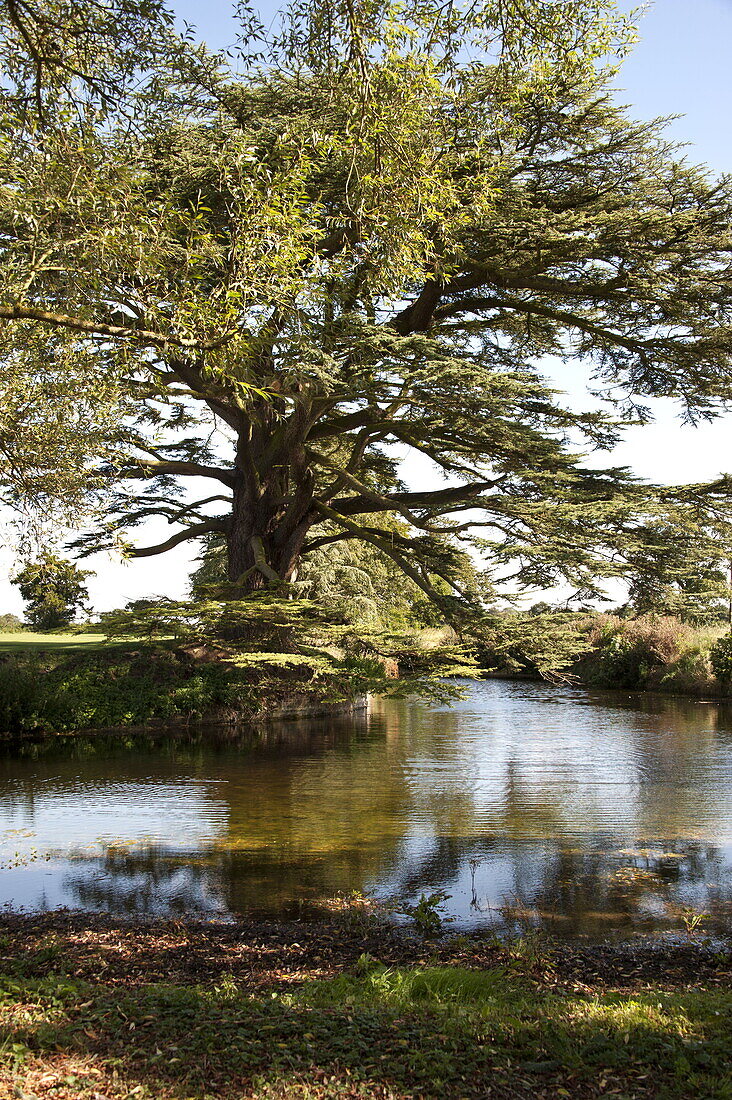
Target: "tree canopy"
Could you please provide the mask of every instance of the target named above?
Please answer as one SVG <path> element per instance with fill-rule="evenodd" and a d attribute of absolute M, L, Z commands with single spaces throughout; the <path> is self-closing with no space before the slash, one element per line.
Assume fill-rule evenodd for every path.
<path fill-rule="evenodd" d="M 127 80 L 114 103 L 102 96 L 68 109 L 75 87 L 58 92 L 53 126 L 41 126 L 6 106 L 0 144 L 0 354 L 0 467 L 7 503 L 72 520 L 83 505 L 96 508 L 76 547 L 86 553 L 115 543 L 134 556 L 150 555 L 207 535 L 226 544 L 229 580 L 240 593 L 296 579 L 303 559 L 336 544 L 359 539 L 400 569 L 432 599 L 472 597 L 461 580 L 461 543 L 478 545 L 494 573 L 543 588 L 563 579 L 582 589 L 639 561 L 649 523 L 703 530 L 706 503 L 725 509 L 728 481 L 682 493 L 642 484 L 626 470 L 592 468 L 582 452 L 612 445 L 627 419 L 647 419 L 646 397 L 673 396 L 691 419 L 713 416 L 731 397 L 730 183 L 681 160 L 658 123 L 634 122 L 611 98 L 608 79 L 633 30 L 609 0 L 487 0 L 469 7 L 331 0 L 323 5 L 294 4 L 267 56 L 237 75 L 218 58 L 164 33 L 145 63 L 155 71 L 138 86 Z M 543 357 L 582 358 L 609 411 L 575 412 L 541 374 Z M 423 454 L 436 471 L 417 489 L 401 482 L 399 460 L 408 451 Z M 131 531 L 153 515 L 170 521 L 172 535 L 155 546 L 133 545 Z M 41 79 L 31 60 L 15 82 L 27 92 Z"/>
<path fill-rule="evenodd" d="M 155 65 L 172 23 L 172 16 L 161 0 L 114 0 L 104 3 L 94 0 L 0 0 L 0 60 L 3 76 L 2 98 L 6 107 L 37 125 L 47 121 L 60 121 L 71 103 L 93 105 L 105 110 L 124 97 L 125 92 L 144 66 Z"/>

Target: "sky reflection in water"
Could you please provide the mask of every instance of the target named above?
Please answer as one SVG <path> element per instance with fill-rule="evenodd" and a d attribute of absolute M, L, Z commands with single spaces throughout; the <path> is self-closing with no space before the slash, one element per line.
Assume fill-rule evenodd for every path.
<path fill-rule="evenodd" d="M 354 890 L 414 899 L 438 887 L 452 895 L 448 907 L 460 924 L 518 928 L 542 923 L 570 936 L 680 926 L 686 909 L 706 910 L 708 928 L 732 927 L 732 708 L 689 700 L 490 681 L 471 684 L 466 699 L 452 707 L 430 708 L 416 701 L 375 702 L 369 714 L 354 720 L 283 724 L 236 743 L 181 737 L 167 740 L 73 741 L 39 749 L 36 757 L 7 754 L 0 763 L 0 904 L 39 910 L 62 906 L 131 915 L 193 914 L 223 918 L 246 912 L 293 913 L 314 902 Z"/>

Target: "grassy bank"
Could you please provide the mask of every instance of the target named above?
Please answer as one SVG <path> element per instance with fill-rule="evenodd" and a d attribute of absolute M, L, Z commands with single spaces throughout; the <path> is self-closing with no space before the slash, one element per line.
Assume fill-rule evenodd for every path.
<path fill-rule="evenodd" d="M 450 631 L 432 630 L 393 634 L 357 629 L 350 623 L 333 623 L 308 601 L 260 601 L 142 602 L 144 607 L 110 613 L 102 626 L 109 634 L 0 634 L 0 737 L 190 723 L 229 725 L 279 718 L 335 714 L 361 704 L 367 694 L 418 693 L 443 700 L 456 694 L 444 678 L 472 670 Z"/>
<path fill-rule="evenodd" d="M 231 643 L 221 639 L 184 641 L 174 636 L 107 638 L 101 634 L 53 634 L 10 633 L 0 636 L 0 737 L 192 723 L 236 724 L 276 718 L 337 712 L 368 693 L 418 692 L 449 695 L 449 682 L 438 677 L 481 674 L 464 659 L 449 631 L 421 631 L 411 638 L 386 637 L 384 652 L 352 632 L 346 646 L 329 641 L 327 626 L 322 638 L 291 645 L 289 652 Z M 722 625 L 693 627 L 669 616 L 643 616 L 634 620 L 601 613 L 501 613 L 493 615 L 475 649 L 478 664 L 484 671 L 509 676 L 545 677 L 594 687 L 662 691 L 721 698 L 729 696 L 732 679 L 732 639 Z M 390 644 L 398 660 L 385 657 Z M 397 686 L 393 677 L 398 666 L 402 678 Z"/>
<path fill-rule="evenodd" d="M 729 1098 L 732 1094 L 729 1036 L 732 1026 L 732 983 L 728 956 L 688 946 L 664 949 L 568 949 L 521 941 L 509 946 L 457 936 L 431 948 L 393 933 L 333 924 L 248 924 L 226 927 L 167 925 L 125 928 L 81 918 L 5 918 L 0 925 L 0 1095 L 119 1100 L 130 1097 L 204 1100 L 244 1098 L 417 1097 L 588 1097 Z"/>
<path fill-rule="evenodd" d="M 0 654 L 11 654 L 53 651 L 75 651 L 81 649 L 85 651 L 105 648 L 111 644 L 102 633 L 41 633 L 26 631 L 0 632 Z"/>
<path fill-rule="evenodd" d="M 17 737 L 25 734 L 152 725 L 180 721 L 232 723 L 291 713 L 326 712 L 346 705 L 378 677 L 379 671 L 366 662 L 340 660 L 325 653 L 306 655 L 243 651 L 203 645 L 181 645 L 172 640 L 107 642 L 101 635 L 15 635 L 0 639 L 0 735 Z"/>

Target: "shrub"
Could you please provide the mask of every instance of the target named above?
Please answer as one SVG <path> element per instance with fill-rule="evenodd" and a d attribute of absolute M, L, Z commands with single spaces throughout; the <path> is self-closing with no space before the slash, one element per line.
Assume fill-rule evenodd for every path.
<path fill-rule="evenodd" d="M 712 668 L 719 681 L 726 687 L 732 682 L 732 633 L 724 635 L 713 644 L 710 651 L 710 659 Z"/>
<path fill-rule="evenodd" d="M 197 720 L 213 714 L 244 721 L 282 705 L 331 705 L 371 691 L 387 692 L 394 686 L 408 690 L 416 685 L 441 700 L 451 696 L 450 686 L 438 681 L 393 681 L 385 674 L 383 664 L 368 656 L 347 655 L 339 659 L 326 653 L 288 654 L 265 652 L 235 652 L 222 660 L 216 648 L 143 643 L 135 646 L 69 655 L 23 654 L 0 661 L 0 733 L 16 735 L 36 730 L 62 732 L 111 727 L 138 726 L 174 719 Z"/>
<path fill-rule="evenodd" d="M 24 627 L 20 618 L 14 614 L 10 613 L 0 614 L 0 633 L 14 633 L 22 631 Z"/>
<path fill-rule="evenodd" d="M 21 663 L 9 660 L 0 663 L 0 731 L 16 732 L 37 727 L 41 722 L 46 700 L 46 694 L 42 677 L 42 671 L 37 660 L 31 658 Z"/>
<path fill-rule="evenodd" d="M 184 657 L 162 648 L 147 647 L 125 654 L 79 655 L 57 661 L 45 657 L 25 655 L 0 663 L 0 731 L 13 734 L 36 730 L 71 731 L 81 729 L 144 724 L 149 721 L 176 718 L 198 718 L 214 707 L 228 705 L 232 683 L 241 677 L 237 671 L 215 663 L 195 666 Z"/>
<path fill-rule="evenodd" d="M 607 686 L 637 689 L 645 687 L 654 673 L 678 660 L 690 637 L 690 628 L 671 616 L 644 615 L 634 620 L 624 620 L 611 616 L 603 616 L 604 621 L 595 623 L 589 635 L 595 649 L 590 677 L 596 683 Z"/>
<path fill-rule="evenodd" d="M 718 687 L 711 662 L 709 649 L 696 644 L 680 654 L 678 659 L 665 668 L 659 678 L 658 686 L 665 690 L 670 690 L 688 694 L 702 694 L 715 691 Z"/>

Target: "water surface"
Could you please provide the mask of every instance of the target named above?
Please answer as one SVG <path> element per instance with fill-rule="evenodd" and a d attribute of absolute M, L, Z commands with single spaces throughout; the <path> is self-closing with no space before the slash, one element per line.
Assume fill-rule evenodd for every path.
<path fill-rule="evenodd" d="M 35 911 L 63 907 L 137 916 L 183 915 L 230 919 L 245 913 L 306 914 L 314 904 L 353 892 L 413 900 L 438 888 L 451 895 L 446 906 L 459 925 L 517 929 L 545 925 L 564 935 L 597 937 L 680 926 L 703 910 L 709 930 L 732 929 L 732 708 L 719 703 L 495 681 L 471 683 L 465 700 L 447 707 L 430 707 L 419 701 L 374 701 L 369 712 L 354 719 L 287 723 L 236 740 L 196 735 L 172 738 L 68 739 L 5 753 L 0 760 L 0 905 Z"/>

